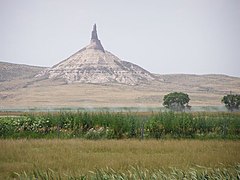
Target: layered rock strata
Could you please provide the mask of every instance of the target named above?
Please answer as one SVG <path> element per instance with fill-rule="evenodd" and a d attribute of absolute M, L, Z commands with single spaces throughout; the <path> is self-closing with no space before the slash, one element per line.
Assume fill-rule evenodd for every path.
<path fill-rule="evenodd" d="M 104 49 L 101 42 L 98 38 L 96 24 L 94 24 L 90 44 L 83 48 L 65 60 L 42 72 L 37 76 L 46 76 L 47 78 L 64 79 L 68 83 L 72 83 L 76 82 L 83 83 L 119 83 L 131 85 L 135 85 L 141 83 L 147 83 L 150 81 L 155 79 L 154 75 L 153 75 L 139 66 L 129 62 L 120 60 L 119 58 Z"/>

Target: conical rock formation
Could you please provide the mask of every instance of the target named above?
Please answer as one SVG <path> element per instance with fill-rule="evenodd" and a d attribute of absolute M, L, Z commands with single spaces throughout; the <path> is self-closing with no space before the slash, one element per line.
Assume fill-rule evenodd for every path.
<path fill-rule="evenodd" d="M 68 83 L 80 82 L 81 83 L 121 83 L 131 85 L 135 85 L 141 83 L 147 83 L 155 79 L 155 78 L 152 74 L 140 67 L 136 65 L 129 62 L 123 61 L 109 52 L 105 51 L 97 35 L 96 25 L 94 24 L 90 44 L 74 54 L 65 60 L 44 71 L 37 76 L 45 76 L 52 79 L 64 79 Z"/>

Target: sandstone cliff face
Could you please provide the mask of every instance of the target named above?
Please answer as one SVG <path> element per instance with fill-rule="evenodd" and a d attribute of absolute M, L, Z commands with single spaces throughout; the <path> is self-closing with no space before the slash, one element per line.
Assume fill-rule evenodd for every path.
<path fill-rule="evenodd" d="M 155 79 L 155 76 L 150 73 L 142 68 L 136 65 L 129 62 L 123 61 L 109 52 L 104 50 L 103 46 L 98 38 L 96 29 L 96 25 L 94 25 L 91 39 L 90 44 L 71 56 L 67 59 L 42 72 L 37 76 L 46 76 L 47 78 L 64 79 L 68 83 L 78 82 L 83 83 L 119 83 L 131 85 L 135 85 L 141 83 L 147 83 Z"/>

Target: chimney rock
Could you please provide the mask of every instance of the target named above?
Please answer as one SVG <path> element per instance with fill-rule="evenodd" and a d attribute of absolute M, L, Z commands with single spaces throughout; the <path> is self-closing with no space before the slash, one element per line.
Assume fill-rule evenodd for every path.
<path fill-rule="evenodd" d="M 105 51 L 102 45 L 100 40 L 98 38 L 96 25 L 95 23 L 93 27 L 92 34 L 90 43 L 91 44 L 86 47 L 88 49 L 94 49 L 99 50 L 103 52 L 105 52 Z"/>

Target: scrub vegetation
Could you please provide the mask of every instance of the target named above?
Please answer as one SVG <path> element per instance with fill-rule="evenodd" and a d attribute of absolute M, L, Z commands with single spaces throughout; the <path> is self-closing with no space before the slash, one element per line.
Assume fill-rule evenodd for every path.
<path fill-rule="evenodd" d="M 98 113 L 84 112 L 63 112 L 61 113 L 45 113 L 25 114 L 21 116 L 7 117 L 0 117 L 0 137 L 3 138 L 74 138 L 97 139 L 127 139 L 132 138 L 143 139 L 172 139 L 186 138 L 197 139 L 240 139 L 240 113 L 180 113 L 174 112 L 146 113 L 114 113 L 102 112 Z"/>

